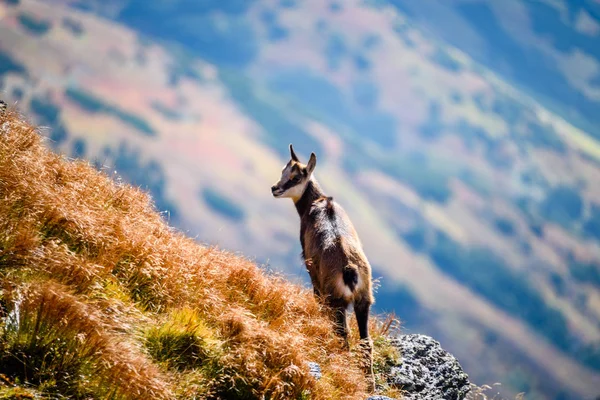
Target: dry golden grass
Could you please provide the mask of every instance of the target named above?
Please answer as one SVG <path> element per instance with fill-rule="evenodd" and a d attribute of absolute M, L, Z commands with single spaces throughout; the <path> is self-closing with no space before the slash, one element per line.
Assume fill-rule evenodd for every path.
<path fill-rule="evenodd" d="M 43 394 L 76 398 L 155 399 L 192 398 L 366 399 L 366 383 L 358 364 L 358 354 L 346 352 L 333 334 L 331 324 L 310 291 L 265 272 L 250 261 L 218 249 L 204 247 L 168 227 L 153 207 L 149 196 L 141 190 L 111 180 L 82 161 L 69 161 L 47 149 L 34 129 L 12 110 L 0 115 L 0 277 L 1 281 L 0 372 L 9 382 L 34 389 Z M 324 377 L 317 381 L 308 372 L 307 361 L 319 362 Z M 373 321 L 376 341 L 390 327 Z M 379 359 L 391 357 L 385 347 Z M 352 348 L 358 348 L 358 339 L 353 335 Z"/>

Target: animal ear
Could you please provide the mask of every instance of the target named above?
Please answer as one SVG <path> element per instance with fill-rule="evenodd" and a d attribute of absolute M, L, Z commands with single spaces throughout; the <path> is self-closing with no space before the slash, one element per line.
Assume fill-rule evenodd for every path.
<path fill-rule="evenodd" d="M 299 160 L 297 156 L 294 151 L 292 144 L 290 143 L 289 147 L 290 151 L 291 159 L 297 162 L 299 162 Z"/>
<path fill-rule="evenodd" d="M 313 153 L 315 152 L 311 153 L 309 160 L 306 167 L 307 174 L 310 175 L 314 170 L 316 165 L 316 161 L 317 161 L 315 153 Z"/>

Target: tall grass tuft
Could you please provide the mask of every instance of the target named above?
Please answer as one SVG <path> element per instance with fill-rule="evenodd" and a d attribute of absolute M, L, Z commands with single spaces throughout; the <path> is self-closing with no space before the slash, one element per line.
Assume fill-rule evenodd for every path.
<path fill-rule="evenodd" d="M 18 382 L 36 385 L 43 392 L 78 398 L 94 397 L 107 398 L 133 398 L 140 395 L 149 398 L 169 398 L 168 386 L 159 370 L 147 360 L 145 356 L 107 325 L 95 310 L 69 293 L 66 287 L 49 281 L 42 283 L 34 282 L 5 294 L 12 305 L 1 331 L 0 348 L 0 372 Z"/>
<path fill-rule="evenodd" d="M 145 334 L 146 346 L 153 359 L 164 364 L 168 369 L 183 370 L 197 368 L 207 364 L 214 363 L 219 356 L 222 348 L 222 342 L 217 339 L 213 330 L 206 326 L 193 309 L 189 308 L 173 310 L 167 317 L 163 324 L 152 325 Z"/>

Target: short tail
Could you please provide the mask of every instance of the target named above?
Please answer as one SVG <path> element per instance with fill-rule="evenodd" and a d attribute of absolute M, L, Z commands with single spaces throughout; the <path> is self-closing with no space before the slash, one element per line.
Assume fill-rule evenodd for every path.
<path fill-rule="evenodd" d="M 344 283 L 353 293 L 358 283 L 358 272 L 356 268 L 352 266 L 348 265 L 344 266 L 342 273 Z"/>

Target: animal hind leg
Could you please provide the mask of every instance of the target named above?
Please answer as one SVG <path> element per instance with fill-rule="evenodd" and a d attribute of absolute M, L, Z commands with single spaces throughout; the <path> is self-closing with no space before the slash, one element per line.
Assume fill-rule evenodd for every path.
<path fill-rule="evenodd" d="M 370 391 L 374 390 L 375 384 L 373 369 L 373 345 L 369 336 L 368 329 L 368 322 L 371 303 L 363 300 L 364 301 L 359 301 L 354 304 L 354 308 L 361 340 L 360 347 L 362 355 L 362 359 L 361 363 L 367 377 L 369 384 L 369 389 Z"/>
<path fill-rule="evenodd" d="M 333 314 L 333 321 L 335 325 L 335 333 L 343 339 L 345 348 L 349 348 L 348 337 L 347 317 L 346 316 L 347 305 L 345 301 L 341 299 L 332 299 L 329 297 L 327 302 Z"/>
<path fill-rule="evenodd" d="M 367 301 L 362 300 L 355 303 L 354 306 L 355 313 L 359 330 L 360 338 L 365 339 L 369 338 L 368 327 L 368 322 L 371 303 Z"/>

